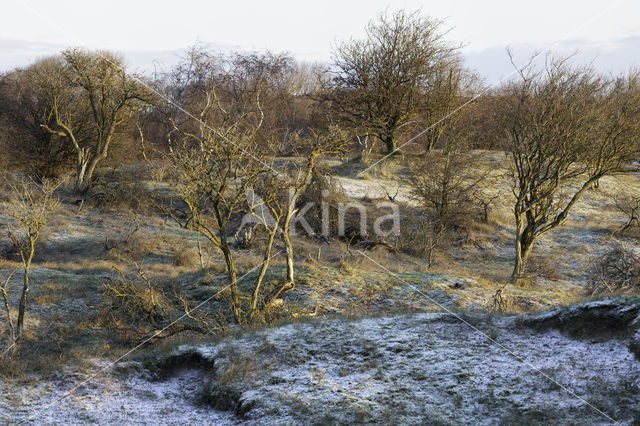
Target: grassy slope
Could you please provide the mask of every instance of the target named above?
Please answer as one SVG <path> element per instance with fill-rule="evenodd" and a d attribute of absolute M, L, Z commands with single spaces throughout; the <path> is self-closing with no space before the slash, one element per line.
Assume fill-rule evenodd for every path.
<path fill-rule="evenodd" d="M 143 262 L 148 276 L 155 282 L 177 285 L 196 298 L 208 297 L 224 284 L 224 268 L 218 253 L 207 247 L 207 270 L 201 271 L 194 257 L 195 236 L 148 212 L 142 214 L 142 227 L 128 245 L 105 250 L 105 236 L 109 235 L 110 241 L 123 240 L 131 230 L 132 216 L 124 209 L 102 211 L 88 205 L 81 209 L 66 202 L 48 228 L 33 269 L 32 303 L 27 314 L 27 334 L 23 350 L 30 361 L 25 365 L 3 364 L 1 373 L 7 377 L 19 370 L 46 373 L 69 363 L 82 367 L 88 358 L 113 359 L 129 347 L 98 326 L 95 321 L 104 277 L 113 274 L 113 267 L 132 272 L 135 262 Z M 504 195 L 491 213 L 490 224 L 476 227 L 473 245 L 454 247 L 449 254 L 439 256 L 433 270 L 427 269 L 422 259 L 380 250 L 369 254 L 394 274 L 389 273 L 347 249 L 344 243 L 337 241 L 328 246 L 303 238 L 296 240 L 299 275 L 298 287 L 285 300 L 286 315 L 298 318 L 308 317 L 366 315 L 420 310 L 433 311 L 441 309 L 433 302 L 450 308 L 484 310 L 490 307 L 492 295 L 509 275 L 512 252 L 512 219 L 510 213 L 508 183 L 504 178 L 497 187 Z M 592 257 L 605 250 L 611 232 L 624 220 L 615 209 L 609 196 L 623 190 L 640 192 L 640 179 L 636 174 L 603 179 L 600 190 L 590 192 L 573 212 L 565 226 L 545 236 L 533 249 L 536 259 L 554 279 L 539 278 L 534 286 L 508 290 L 513 312 L 526 312 L 589 298 L 583 288 Z M 394 160 L 368 172 L 363 178 L 356 178 L 354 168 L 336 167 L 343 185 L 352 198 L 387 198 L 382 184 L 392 193 L 400 186 L 398 199 L 407 202 L 406 171 Z M 240 252 L 238 264 L 242 270 L 248 270 L 260 261 L 258 250 Z M 0 260 L 0 277 L 18 264 L 11 260 Z M 484 153 L 498 172 L 503 160 L 499 154 Z M 283 259 L 275 259 L 274 278 L 283 272 Z M 18 298 L 20 275 L 12 283 L 12 297 Z M 0 224 L 6 219 L 0 205 Z M 175 262 L 180 255 L 188 260 Z"/>

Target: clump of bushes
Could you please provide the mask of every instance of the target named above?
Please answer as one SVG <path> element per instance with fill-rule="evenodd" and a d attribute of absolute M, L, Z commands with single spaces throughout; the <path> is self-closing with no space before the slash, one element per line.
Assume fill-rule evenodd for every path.
<path fill-rule="evenodd" d="M 421 212 L 411 208 L 405 208 L 402 215 L 402 220 L 400 224 L 401 232 L 400 248 L 403 252 L 426 259 L 428 268 L 432 266 L 438 251 L 451 245 L 451 235 L 447 232 L 447 228 L 440 223 Z"/>
<path fill-rule="evenodd" d="M 438 154 L 427 154 L 410 164 L 410 182 L 412 196 L 431 218 L 445 228 L 450 229 L 458 229 L 467 227 L 469 223 L 480 219 L 487 220 L 488 212 L 492 199 L 484 191 L 484 186 L 487 182 L 487 172 L 482 172 L 483 166 L 475 157 L 454 151 L 446 151 Z"/>
<path fill-rule="evenodd" d="M 220 331 L 225 319 L 220 317 L 213 318 L 210 314 L 210 309 L 202 308 L 198 302 L 187 297 L 180 293 L 178 289 L 170 285 L 159 285 L 148 279 L 140 265 L 136 265 L 136 274 L 128 274 L 116 269 L 114 275 L 104 280 L 102 298 L 98 316 L 100 325 L 114 333 L 125 342 L 156 341 L 176 335 L 183 332 L 193 332 L 199 334 L 208 334 L 215 331 Z"/>
<path fill-rule="evenodd" d="M 498 197 L 488 192 L 486 186 L 489 180 L 487 167 L 476 158 L 461 152 L 453 146 L 439 152 L 427 153 L 409 163 L 411 196 L 419 208 L 405 208 L 401 225 L 403 238 L 402 249 L 410 254 L 424 257 L 431 268 L 436 252 L 444 252 L 455 244 L 470 245 L 480 245 L 482 241 L 474 228 L 475 224 L 488 223 L 493 201 Z"/>
<path fill-rule="evenodd" d="M 157 328 L 171 314 L 172 304 L 169 299 L 161 289 L 154 287 L 140 269 L 138 275 L 134 278 L 127 277 L 122 271 L 116 271 L 116 276 L 106 279 L 103 283 L 104 290 L 102 295 L 101 318 L 106 325 L 111 328 L 127 327 L 144 324 Z"/>
<path fill-rule="evenodd" d="M 105 169 L 96 174 L 90 193 L 84 198 L 83 202 L 99 209 L 116 211 L 129 210 L 139 211 L 144 208 L 149 197 L 144 181 L 148 178 L 146 171 L 134 167 L 130 167 L 126 170 L 120 169 Z"/>
<path fill-rule="evenodd" d="M 321 165 L 314 167 L 312 176 L 309 184 L 302 193 L 298 200 L 298 208 L 304 208 L 309 202 L 312 205 L 304 216 L 307 221 L 314 232 L 321 234 L 323 229 L 323 202 L 329 208 L 328 215 L 329 235 L 336 235 L 338 232 L 338 217 L 337 206 L 341 203 L 347 202 L 348 198 L 344 190 L 336 179 L 333 178 L 331 169 Z M 345 220 L 348 224 L 350 221 L 350 213 L 347 212 Z M 304 229 L 298 229 L 297 232 L 304 232 Z"/>
<path fill-rule="evenodd" d="M 199 253 L 197 249 L 192 247 L 179 249 L 175 254 L 172 259 L 172 264 L 176 266 L 186 267 L 193 268 L 200 266 L 200 257 Z"/>
<path fill-rule="evenodd" d="M 147 196 L 144 184 L 137 182 L 132 183 L 128 182 L 115 182 L 104 186 L 96 187 L 96 191 L 93 196 L 89 197 L 88 200 L 94 206 L 102 210 L 128 210 L 130 209 L 138 211 L 144 206 L 144 202 Z"/>

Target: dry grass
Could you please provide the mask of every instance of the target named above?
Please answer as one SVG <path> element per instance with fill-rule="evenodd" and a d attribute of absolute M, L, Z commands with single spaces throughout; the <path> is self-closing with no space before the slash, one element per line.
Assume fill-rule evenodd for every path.
<path fill-rule="evenodd" d="M 165 250 L 165 241 L 163 235 L 160 233 L 144 233 L 142 234 L 138 234 L 131 238 L 129 242 L 126 246 L 128 252 L 132 258 L 136 259 L 136 258 L 140 259 L 148 256 L 157 254 Z"/>
<path fill-rule="evenodd" d="M 60 302 L 63 298 L 63 294 L 59 291 L 61 290 L 59 285 L 55 283 L 51 282 L 45 282 L 37 286 L 37 292 L 33 298 L 33 302 L 38 305 L 47 305 L 54 304 Z"/>
<path fill-rule="evenodd" d="M 80 210 L 68 202 L 51 220 L 46 239 L 42 239 L 33 269 L 33 303 L 28 312 L 28 337 L 22 355 L 32 359 L 22 371 L 47 370 L 86 354 L 111 355 L 121 349 L 121 342 L 95 321 L 104 277 L 112 277 L 115 267 L 128 274 L 135 273 L 134 262 L 142 265 L 150 280 L 204 300 L 227 284 L 226 267 L 219 252 L 205 243 L 205 270 L 200 270 L 195 235 L 148 211 L 139 211 L 140 229 L 126 242 L 134 224 L 134 216 L 118 209 L 102 210 L 89 203 Z M 506 179 L 496 184 L 504 196 L 497 200 L 490 213 L 488 223 L 472 223 L 467 232 L 451 238 L 451 243 L 436 250 L 433 268 L 429 270 L 422 254 L 408 251 L 396 253 L 381 247 L 365 252 L 370 260 L 360 254 L 344 240 L 335 238 L 328 244 L 316 239 L 302 236 L 294 238 L 297 283 L 294 290 L 284 295 L 282 304 L 269 318 L 333 315 L 368 315 L 408 310 L 437 308 L 424 294 L 452 308 L 489 310 L 494 292 L 510 279 L 513 250 L 513 224 L 508 183 Z M 573 302 L 588 297 L 584 288 L 592 257 L 606 251 L 608 234 L 623 220 L 616 211 L 610 193 L 640 189 L 640 176 L 621 176 L 603 180 L 601 190 L 587 195 L 563 227 L 547 235 L 535 245 L 530 271 L 536 278 L 529 287 L 508 286 L 505 292 L 508 312 L 521 313 Z M 353 179 L 362 167 L 338 166 L 336 172 L 359 184 L 367 183 L 372 189 L 366 202 L 370 225 L 382 212 L 376 208 L 379 199 L 387 199 L 379 185 L 384 184 L 393 189 L 406 178 L 407 169 L 401 159 L 393 158 L 385 167 L 369 171 L 370 180 Z M 234 252 L 240 276 L 262 263 L 261 243 L 253 248 Z M 284 255 L 273 258 L 273 267 L 265 281 L 265 292 L 284 277 Z M 13 259 L 0 259 L 0 276 L 19 264 Z M 225 373 L 232 377 L 252 368 L 238 364 Z M 420 215 L 419 211 L 406 202 L 404 213 L 409 217 Z M 105 251 L 105 236 L 107 232 L 115 246 Z M 15 365 L 0 365 L 0 370 L 11 375 Z M 485 153 L 491 161 L 501 164 L 502 156 Z M 220 298 L 214 308 L 223 308 L 226 299 Z M 629 243 L 637 247 L 638 241 L 629 237 Z M 412 235 L 417 245 L 421 236 Z M 0 224 L 4 220 L 0 205 Z M 274 254 L 282 247 L 278 241 Z M 241 284 L 249 286 L 250 278 Z"/>
<path fill-rule="evenodd" d="M 263 365 L 256 359 L 255 354 L 249 354 L 244 352 L 240 349 L 232 346 L 226 346 L 224 355 L 228 362 L 217 371 L 216 378 L 220 384 L 231 384 L 235 383 L 250 384 L 260 375 L 265 373 Z"/>

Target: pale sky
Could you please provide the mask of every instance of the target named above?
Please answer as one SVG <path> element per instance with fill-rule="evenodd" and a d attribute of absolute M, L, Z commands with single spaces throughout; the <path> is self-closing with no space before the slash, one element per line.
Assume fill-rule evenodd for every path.
<path fill-rule="evenodd" d="M 184 48 L 199 42 L 224 50 L 258 50 L 287 51 L 303 61 L 329 61 L 332 44 L 337 40 L 362 37 L 365 24 L 383 10 L 421 9 L 423 14 L 444 20 L 451 40 L 463 43 L 469 65 L 489 79 L 497 78 L 510 70 L 506 61 L 505 46 L 511 46 L 519 53 L 552 47 L 561 51 L 582 50 L 585 60 L 596 59 L 597 68 L 617 71 L 640 62 L 640 0 L 609 1 L 599 0 L 565 1 L 557 0 L 517 1 L 497 0 L 485 1 L 457 0 L 444 1 L 334 0 L 312 1 L 277 0 L 273 1 L 115 0 L 97 2 L 85 0 L 2 0 L 0 23 L 0 71 L 26 65 L 34 59 L 69 46 L 110 49 L 124 53 L 133 67 L 150 69 L 155 58 L 164 66 L 170 66 Z"/>

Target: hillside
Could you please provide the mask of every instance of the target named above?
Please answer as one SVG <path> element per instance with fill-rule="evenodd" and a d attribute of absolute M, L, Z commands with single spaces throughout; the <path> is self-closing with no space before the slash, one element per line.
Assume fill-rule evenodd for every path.
<path fill-rule="evenodd" d="M 380 247 L 364 251 L 339 238 L 327 242 L 304 236 L 296 237 L 297 285 L 272 309 L 272 323 L 243 331 L 231 325 L 217 337 L 204 337 L 187 332 L 163 339 L 127 354 L 145 335 L 128 335 L 103 323 L 104 284 L 121 273 L 134 275 L 139 267 L 157 288 L 175 288 L 201 305 L 197 309 L 215 311 L 226 304 L 222 290 L 227 284 L 221 257 L 215 249 L 204 244 L 205 269 L 199 267 L 196 234 L 180 228 L 141 202 L 158 186 L 150 182 L 138 183 L 120 205 L 94 201 L 79 206 L 62 188 L 62 208 L 54 215 L 39 245 L 31 276 L 33 286 L 23 351 L 28 354 L 26 363 L 3 362 L 2 421 L 52 422 L 149 423 L 297 423 L 306 419 L 312 423 L 401 423 L 416 419 L 431 423 L 516 423 L 524 419 L 535 422 L 604 423 L 637 421 L 640 373 L 633 333 L 639 321 L 606 313 L 592 324 L 606 323 L 604 330 L 590 329 L 578 336 L 565 326 L 572 321 L 589 325 L 589 314 L 561 314 L 565 306 L 593 298 L 586 284 L 595 257 L 608 249 L 612 238 L 622 239 L 638 251 L 637 239 L 610 235 L 624 220 L 611 198 L 617 191 L 640 188 L 640 177 L 631 174 L 603 179 L 599 189 L 588 194 L 573 211 L 566 225 L 544 237 L 533 250 L 540 271 L 527 286 L 507 286 L 508 315 L 495 313 L 492 297 L 508 278 L 513 254 L 508 180 L 504 179 L 495 188 L 503 193 L 491 210 L 488 223 L 476 225 L 469 240 L 440 251 L 431 269 L 421 257 Z M 362 176 L 333 162 L 335 178 L 349 199 L 368 203 L 372 211 L 398 189 L 394 204 L 412 206 L 402 161 L 394 159 L 384 170 L 372 169 Z M 258 246 L 238 251 L 239 271 L 253 277 L 261 254 Z M 141 174 L 137 167 L 108 172 L 119 180 L 95 189 L 106 191 Z M 19 264 L 5 244 L 0 277 Z M 284 258 L 277 256 L 266 284 L 284 272 Z M 633 299 L 610 302 L 636 316 L 638 304 Z M 500 154 L 480 153 L 500 177 Z M 21 277 L 16 274 L 10 284 L 17 289 Z M 534 314 L 551 307 L 561 310 Z"/>

